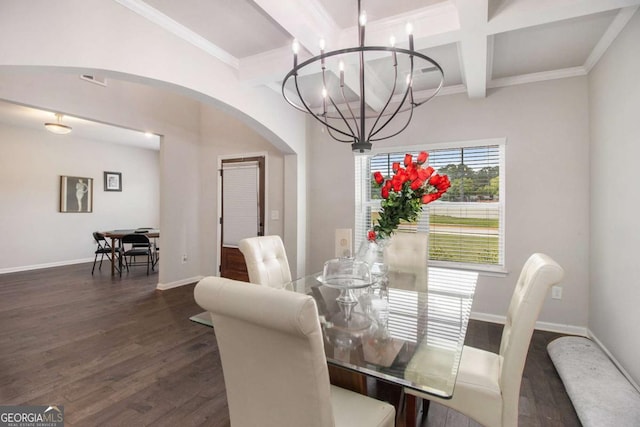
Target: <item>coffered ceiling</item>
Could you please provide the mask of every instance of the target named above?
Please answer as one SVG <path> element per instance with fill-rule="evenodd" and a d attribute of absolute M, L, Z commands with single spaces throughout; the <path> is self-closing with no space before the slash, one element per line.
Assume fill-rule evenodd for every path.
<path fill-rule="evenodd" d="M 440 64 L 444 71 L 444 87 L 440 94 L 465 93 L 470 99 L 490 96 L 491 88 L 588 74 L 640 5 L 640 0 L 360 0 L 367 15 L 366 40 L 369 45 L 388 45 L 390 36 L 395 36 L 397 46 L 407 48 L 405 24 L 411 22 L 414 29 L 415 48 Z M 319 53 L 318 39 L 325 38 L 328 50 L 356 46 L 357 0 L 112 0 L 136 14 L 152 22 L 160 28 L 190 43 L 233 68 L 243 83 L 252 86 L 264 85 L 279 92 L 283 78 L 292 66 L 291 42 L 295 37 L 301 45 L 300 61 Z M 429 92 L 439 81 L 426 73 L 413 81 L 415 90 Z M 372 61 L 366 69 L 384 81 L 384 58 Z M 0 116 L 8 114 L 9 106 L 0 104 Z M 149 49 L 162 49 L 162 46 L 150 46 Z"/>
<path fill-rule="evenodd" d="M 413 24 L 416 49 L 431 57 L 443 67 L 445 75 L 445 93 L 466 91 L 470 98 L 487 97 L 487 89 L 492 87 L 587 74 L 639 6 L 639 0 L 363 0 L 362 7 L 367 13 L 367 44 L 387 45 L 390 36 L 394 35 L 400 48 L 407 44 L 404 29 L 407 21 Z M 238 70 L 239 77 L 250 85 L 268 85 L 276 89 L 292 64 L 291 41 L 296 38 L 304 49 L 302 57 L 319 54 L 318 39 L 327 39 L 327 51 L 356 45 L 357 0 L 181 0 L 113 0 L 201 48 Z"/>

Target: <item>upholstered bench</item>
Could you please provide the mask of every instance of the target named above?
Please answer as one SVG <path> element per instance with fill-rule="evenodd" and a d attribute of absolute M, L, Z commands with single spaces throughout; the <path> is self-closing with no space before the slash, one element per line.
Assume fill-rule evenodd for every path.
<path fill-rule="evenodd" d="M 547 347 L 548 352 L 563 382 L 574 407 L 583 426 L 588 427 L 640 427 L 640 394 L 622 374 L 604 352 L 591 340 L 581 337 L 562 337 L 551 342 Z"/>

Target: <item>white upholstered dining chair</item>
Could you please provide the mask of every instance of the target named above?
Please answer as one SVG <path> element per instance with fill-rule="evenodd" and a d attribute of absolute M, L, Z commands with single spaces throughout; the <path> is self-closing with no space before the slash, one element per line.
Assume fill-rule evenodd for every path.
<path fill-rule="evenodd" d="M 316 304 L 311 296 L 265 286 L 258 286 L 219 277 L 206 277 L 197 284 L 194 291 L 195 300 L 203 308 L 210 312 L 213 322 L 221 360 L 232 427 L 277 427 L 288 426 L 325 427 L 334 426 L 357 427 L 361 426 L 390 427 L 394 426 L 395 410 L 393 406 L 360 394 L 330 385 L 322 334 Z"/>
<path fill-rule="evenodd" d="M 247 267 L 250 282 L 256 284 L 279 288 L 284 284 L 291 281 L 291 276 L 290 269 L 283 242 L 279 236 L 275 235 L 269 236 L 262 236 L 243 239 L 239 243 L 239 248 L 244 256 Z"/>
<path fill-rule="evenodd" d="M 426 292 L 428 285 L 428 234 L 420 232 L 398 232 L 393 234 L 387 247 L 385 248 L 384 255 L 385 262 L 389 269 L 389 274 L 390 280 L 393 280 L 394 287 L 414 291 Z M 411 276 L 403 276 L 402 273 L 409 273 Z"/>
<path fill-rule="evenodd" d="M 406 393 L 436 402 L 460 412 L 487 427 L 516 427 L 518 423 L 518 411 L 521 380 L 531 338 L 538 316 L 549 288 L 562 280 L 565 272 L 555 261 L 545 254 L 535 253 L 527 260 L 518 278 L 508 310 L 502 336 L 499 353 L 497 354 L 464 345 L 453 396 L 450 400 L 437 398 L 405 388 Z M 427 360 L 430 355 L 418 352 L 415 357 Z"/>
<path fill-rule="evenodd" d="M 428 234 L 421 232 L 412 233 L 410 232 L 396 232 L 391 238 L 388 246 L 385 250 L 385 261 L 388 265 L 390 269 L 401 270 L 413 270 L 417 268 L 426 269 L 428 260 Z"/>

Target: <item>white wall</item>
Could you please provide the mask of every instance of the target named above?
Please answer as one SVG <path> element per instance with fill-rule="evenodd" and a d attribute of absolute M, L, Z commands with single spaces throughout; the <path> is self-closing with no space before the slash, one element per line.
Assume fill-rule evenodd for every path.
<path fill-rule="evenodd" d="M 218 239 L 218 202 L 219 168 L 218 161 L 220 156 L 236 156 L 240 157 L 264 152 L 266 159 L 266 199 L 265 232 L 270 235 L 278 235 L 283 237 L 284 229 L 284 222 L 288 220 L 284 212 L 284 155 L 264 138 L 238 120 L 207 107 L 203 107 L 201 112 L 202 118 L 202 145 L 200 154 L 201 206 L 201 231 L 205 237 L 202 241 L 202 275 L 217 275 L 218 270 L 217 257 L 219 252 Z M 275 209 L 279 214 L 279 220 L 272 220 L 270 214 Z"/>
<path fill-rule="evenodd" d="M 160 200 L 154 207 L 159 208 L 162 248 L 160 262 L 159 289 L 190 282 L 205 274 L 215 274 L 217 254 L 217 160 L 219 155 L 267 152 L 268 210 L 278 210 L 281 214 L 280 220 L 267 220 L 268 233 L 283 235 L 286 221 L 301 224 L 284 214 L 286 197 L 284 193 L 284 155 L 266 139 L 237 119 L 215 108 L 203 106 L 198 102 L 170 92 L 143 85 L 109 79 L 107 88 L 85 83 L 75 75 L 62 75 L 53 73 L 0 75 L 0 97 L 48 109 L 136 129 L 147 130 L 163 135 L 159 162 Z M 188 262 L 182 263 L 182 254 L 188 255 Z M 26 161 L 15 162 L 21 168 L 25 167 Z M 84 158 L 94 158 L 91 150 Z M 126 187 L 128 178 L 122 176 Z"/>
<path fill-rule="evenodd" d="M 66 72 L 75 78 L 82 73 L 98 73 L 107 77 L 147 83 L 156 87 L 167 87 L 189 97 L 220 108 L 256 131 L 282 152 L 297 157 L 298 162 L 285 162 L 289 179 L 298 185 L 295 194 L 284 194 L 284 202 L 287 212 L 292 212 L 286 225 L 285 243 L 292 242 L 286 249 L 294 251 L 292 261 L 305 258 L 299 243 L 304 240 L 306 206 L 295 202 L 305 199 L 300 183 L 304 183 L 304 168 L 300 167 L 306 145 L 304 121 L 300 113 L 283 102 L 280 94 L 266 87 L 251 87 L 239 80 L 237 70 L 161 28 L 116 2 L 104 1 L 69 0 L 61 2 L 38 2 L 38 7 L 33 7 L 33 2 L 3 2 L 0 17 L 0 39 L 16 41 L 2 44 L 0 59 L 0 71 L 22 75 L 34 70 L 61 73 Z M 192 114 L 192 107 L 181 109 L 182 100 L 173 105 L 166 99 L 151 98 L 155 103 L 145 104 L 147 98 L 133 98 L 125 93 L 121 101 L 109 97 L 108 90 L 94 98 L 76 93 L 71 100 L 64 91 L 35 80 L 31 99 L 48 102 L 25 102 L 13 87 L 0 85 L 0 97 L 41 106 L 47 105 L 49 109 L 112 123 L 140 129 L 151 129 L 165 136 L 161 162 L 163 188 L 161 202 L 163 236 L 181 243 L 177 247 L 169 246 L 170 254 L 164 248 L 160 263 L 160 282 L 168 285 L 199 276 L 200 244 L 195 219 L 200 217 L 189 212 L 197 207 L 199 191 L 198 173 L 192 168 L 198 164 L 199 156 L 194 144 L 198 144 L 199 131 L 197 127 L 185 128 L 183 124 L 199 119 L 199 114 Z M 174 265 L 174 257 L 181 257 L 181 250 L 188 250 L 189 263 Z M 196 192 L 193 200 L 186 197 L 191 190 Z M 184 230 L 173 228 L 176 223 L 184 224 Z M 131 116 L 131 112 L 142 106 L 142 111 Z M 106 106 L 101 103 L 101 97 L 109 98 Z M 172 264 L 163 266 L 169 254 Z M 132 100 L 133 106 L 125 105 L 124 100 Z"/>
<path fill-rule="evenodd" d="M 399 146 L 506 137 L 506 267 L 509 273 L 506 277 L 481 276 L 473 307 L 473 312 L 504 316 L 518 275 L 526 259 L 534 252 L 544 252 L 558 261 L 566 271 L 562 300 L 547 298 L 540 317 L 540 321 L 586 328 L 588 296 L 589 188 L 587 79 L 580 77 L 490 90 L 486 99 L 469 100 L 465 94 L 438 97 L 415 111 L 413 121 L 407 130 L 389 142 L 379 143 L 380 146 Z M 349 145 L 336 142 L 320 131 L 316 124 L 310 124 L 310 152 L 309 200 L 310 224 L 309 271 L 320 270 L 324 261 L 333 257 L 333 228 L 354 227 L 354 167 Z"/>
<path fill-rule="evenodd" d="M 0 233 L 3 237 L 3 242 L 0 246 L 0 272 L 11 271 L 66 263 L 91 258 L 95 249 L 92 231 L 149 226 L 159 226 L 159 151 L 134 148 L 77 138 L 73 133 L 66 135 L 54 135 L 44 129 L 40 131 L 0 124 L 0 219 Z M 78 176 L 93 178 L 93 213 L 59 213 L 59 192 L 61 175 Z M 123 192 L 103 192 L 103 171 L 122 172 Z"/>
<path fill-rule="evenodd" d="M 638 173 L 640 154 L 640 85 L 638 81 L 640 74 L 640 57 L 637 53 L 640 39 L 640 13 L 636 13 L 591 73 L 589 79 L 591 150 L 591 278 L 589 313 L 589 328 L 595 337 L 600 340 L 636 382 L 640 384 L 640 366 L 637 361 L 640 350 L 640 335 L 637 330 L 640 323 L 640 260 L 640 223 L 637 216 L 640 211 L 640 191 L 638 187 Z"/>

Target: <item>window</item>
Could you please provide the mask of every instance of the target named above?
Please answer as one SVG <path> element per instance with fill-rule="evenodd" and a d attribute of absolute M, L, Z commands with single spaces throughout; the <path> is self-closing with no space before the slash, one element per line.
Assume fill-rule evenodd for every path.
<path fill-rule="evenodd" d="M 403 162 L 405 153 L 409 152 L 415 156 L 421 151 L 427 151 L 429 155 L 428 163 L 439 173 L 448 175 L 452 185 L 446 194 L 439 200 L 423 206 L 421 218 L 415 223 L 401 223 L 398 232 L 429 232 L 429 259 L 436 265 L 463 267 L 494 271 L 503 271 L 504 261 L 504 139 L 468 142 L 420 149 L 413 146 L 410 150 L 378 151 L 369 155 L 356 157 L 356 247 L 361 244 L 379 211 L 381 197 L 378 189 L 373 185 L 372 172 L 379 171 L 386 177 L 393 175 L 392 162 Z"/>

